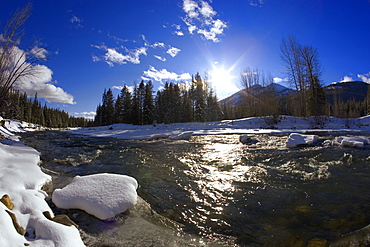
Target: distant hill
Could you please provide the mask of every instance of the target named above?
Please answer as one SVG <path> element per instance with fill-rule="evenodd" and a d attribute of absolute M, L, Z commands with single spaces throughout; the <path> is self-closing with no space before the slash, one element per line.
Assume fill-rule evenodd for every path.
<path fill-rule="evenodd" d="M 351 81 L 347 82 L 336 82 L 324 87 L 324 90 L 328 101 L 331 102 L 334 100 L 338 99 L 344 102 L 348 101 L 353 99 L 357 101 L 362 101 L 366 98 L 369 85 L 369 84 L 366 83 L 361 81 Z"/>
<path fill-rule="evenodd" d="M 357 101 L 362 101 L 366 98 L 369 84 L 361 81 L 351 81 L 347 82 L 336 82 L 324 87 L 324 91 L 329 102 L 333 102 L 333 100 L 340 100 L 345 102 L 349 100 L 353 99 Z M 258 85 L 252 86 L 252 97 L 258 97 L 258 95 L 266 90 L 271 90 L 271 86 L 275 91 L 277 96 L 283 100 L 288 96 L 297 93 L 297 91 L 276 83 L 273 83 L 265 87 Z M 220 103 L 232 106 L 236 106 L 241 105 L 248 95 L 245 89 L 243 89 L 220 101 Z"/>
<path fill-rule="evenodd" d="M 296 91 L 276 83 L 271 83 L 271 84 L 265 87 L 259 86 L 261 85 L 256 85 L 252 86 L 251 91 L 251 95 L 254 95 L 251 97 L 258 97 L 259 94 L 264 92 L 267 91 L 272 91 L 272 89 L 275 91 L 277 96 L 280 97 L 287 96 L 296 93 Z M 226 98 L 220 101 L 220 104 L 224 104 L 233 106 L 237 106 L 243 103 L 245 100 L 248 94 L 246 90 L 247 89 L 243 89 Z"/>

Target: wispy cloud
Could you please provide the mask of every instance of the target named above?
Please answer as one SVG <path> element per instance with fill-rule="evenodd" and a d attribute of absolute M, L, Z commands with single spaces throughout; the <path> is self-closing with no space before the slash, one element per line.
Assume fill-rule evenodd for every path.
<path fill-rule="evenodd" d="M 173 27 L 177 30 L 174 31 L 174 33 L 179 36 L 184 36 L 184 34 L 182 30 L 181 29 L 181 25 L 179 25 L 173 24 L 172 27 Z"/>
<path fill-rule="evenodd" d="M 154 57 L 161 61 L 166 61 L 166 58 L 160 56 L 154 55 Z"/>
<path fill-rule="evenodd" d="M 252 6 L 256 7 L 260 7 L 264 4 L 264 0 L 249 0 L 249 4 Z"/>
<path fill-rule="evenodd" d="M 118 48 L 109 48 L 104 45 L 103 45 L 98 46 L 94 45 L 92 46 L 98 49 L 105 50 L 105 54 L 102 57 L 94 56 L 92 58 L 94 62 L 101 61 L 105 61 L 108 65 L 112 67 L 116 64 L 125 64 L 127 63 L 140 64 L 140 56 L 143 55 L 147 56 L 147 47 L 141 47 L 133 49 L 128 49 L 123 47 L 125 54 L 122 52 L 117 51 Z"/>
<path fill-rule="evenodd" d="M 155 48 L 159 47 L 160 48 L 164 48 L 165 46 L 166 45 L 162 42 L 155 42 L 151 47 Z"/>
<path fill-rule="evenodd" d="M 180 49 L 175 47 L 172 47 L 166 51 L 166 53 L 173 57 L 177 56 L 180 51 L 181 51 Z"/>
<path fill-rule="evenodd" d="M 188 73 L 176 74 L 178 73 L 168 71 L 165 69 L 158 70 L 152 66 L 151 67 L 150 65 L 149 70 L 143 72 L 143 74 L 142 79 L 147 80 L 152 80 L 162 82 L 163 80 L 176 81 L 189 80 L 191 79 L 191 75 Z"/>
<path fill-rule="evenodd" d="M 179 48 L 173 47 L 162 42 L 149 42 L 145 35 L 141 34 L 139 40 L 132 40 L 124 39 L 108 34 L 108 36 L 116 41 L 117 45 L 113 47 L 109 46 L 104 43 L 99 45 L 90 45 L 99 50 L 105 51 L 100 55 L 92 55 L 92 62 L 98 62 L 102 61 L 106 63 L 112 67 L 115 65 L 121 65 L 129 63 L 136 64 L 141 64 L 141 56 L 148 56 L 152 50 L 163 50 L 163 54 L 160 54 L 156 51 L 156 55 L 153 55 L 155 58 L 161 61 L 167 61 L 164 55 L 165 53 L 173 57 L 177 56 L 181 50 Z M 125 46 L 131 46 L 136 48 L 129 49 Z M 132 44 L 122 44 L 127 42 Z"/>
<path fill-rule="evenodd" d="M 219 35 L 223 34 L 224 30 L 227 26 L 226 22 L 220 19 L 213 18 L 217 15 L 217 13 L 208 2 L 204 1 L 192 0 L 183 0 L 183 11 L 187 14 L 182 19 L 187 26 L 190 34 L 194 34 L 195 32 L 201 35 L 206 39 L 214 42 L 218 42 L 220 41 L 218 37 Z"/>
<path fill-rule="evenodd" d="M 42 60 L 46 60 L 47 58 L 48 51 L 45 48 L 41 48 L 36 46 L 32 48 L 30 52 L 32 54 L 38 59 Z"/>
<path fill-rule="evenodd" d="M 84 21 L 80 18 L 74 15 L 73 15 L 69 21 L 76 26 L 73 26 L 77 29 L 79 28 L 83 28 L 82 22 Z"/>

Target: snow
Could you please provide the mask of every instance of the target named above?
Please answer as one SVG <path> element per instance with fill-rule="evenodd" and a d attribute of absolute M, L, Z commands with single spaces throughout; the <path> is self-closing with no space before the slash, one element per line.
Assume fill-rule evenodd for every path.
<path fill-rule="evenodd" d="M 53 214 L 45 200 L 49 197 L 41 189 L 42 185 L 51 181 L 51 177 L 43 173 L 39 167 L 40 155 L 36 150 L 19 142 L 19 136 L 14 133 L 46 129 L 39 126 L 15 120 L 7 120 L 0 117 L 0 121 L 4 124 L 0 127 L 0 136 L 7 139 L 0 140 L 0 197 L 6 194 L 10 196 L 15 208 L 9 209 L 0 202 L 0 220 L 1 224 L 0 237 L 0 246 L 22 246 L 26 243 L 32 246 L 84 246 L 78 231 L 75 226 L 67 226 L 48 220 L 42 213 L 48 210 L 53 217 Z M 370 139 L 364 135 L 370 133 L 370 116 L 354 119 L 340 119 L 332 117 L 323 117 L 324 126 L 315 126 L 316 118 L 300 118 L 288 116 L 282 116 L 276 119 L 269 117 L 261 117 L 203 123 L 186 123 L 137 126 L 126 124 L 117 124 L 106 126 L 68 130 L 72 133 L 98 137 L 111 137 L 125 139 L 154 140 L 164 138 L 171 140 L 189 140 L 193 135 L 236 134 L 241 135 L 240 140 L 248 144 L 258 141 L 257 135 L 266 134 L 276 134 L 289 136 L 285 144 L 287 148 L 303 145 L 316 145 L 318 138 L 317 133 L 332 134 L 338 135 L 334 141 L 325 139 L 321 145 L 337 145 L 344 148 L 362 148 L 370 144 Z M 55 191 L 52 197 L 55 204 L 60 207 L 71 208 L 79 208 L 101 219 L 111 218 L 133 206 L 136 202 L 137 194 L 137 182 L 134 178 L 123 175 L 105 174 L 97 174 L 81 177 L 77 177 L 65 188 Z M 11 212 L 15 215 L 20 226 L 27 231 L 27 237 L 18 234 L 9 215 L 5 210 Z"/>
<path fill-rule="evenodd" d="M 350 136 L 352 137 L 346 136 L 335 137 L 335 143 L 336 143 L 343 147 L 344 147 L 363 148 L 364 146 L 369 144 L 370 143 L 370 139 L 368 137 L 360 136 Z"/>
<path fill-rule="evenodd" d="M 69 185 L 61 189 L 55 190 L 52 196 L 52 200 L 57 207 L 68 209 L 74 208 L 81 209 L 103 220 L 111 218 L 120 213 L 124 212 L 135 205 L 137 200 L 137 195 L 136 191 L 138 184 L 136 180 L 132 177 L 124 175 L 112 174 L 102 173 L 104 174 L 99 174 L 83 176 L 76 176 Z"/>
<path fill-rule="evenodd" d="M 289 116 L 282 116 L 277 119 L 277 124 L 271 124 L 272 117 L 261 117 L 247 118 L 235 120 L 225 120 L 217 122 L 195 123 L 182 123 L 150 125 L 137 126 L 128 124 L 115 124 L 107 126 L 103 126 L 77 129 L 73 130 L 68 130 L 73 133 L 97 137 L 110 137 L 122 139 L 154 140 L 161 139 L 176 139 L 175 137 L 183 136 L 185 140 L 190 138 L 194 135 L 236 134 L 289 134 L 293 132 L 303 134 L 311 131 L 320 132 L 327 132 L 370 133 L 370 116 L 354 119 L 342 119 L 331 117 L 324 117 L 325 126 L 315 126 L 315 118 L 301 118 Z"/>
<path fill-rule="evenodd" d="M 286 142 L 286 147 L 291 148 L 304 145 L 311 145 L 315 143 L 319 140 L 319 137 L 316 135 L 307 135 L 295 133 L 291 133 L 288 138 Z"/>
<path fill-rule="evenodd" d="M 56 223 L 47 219 L 42 213 L 48 210 L 53 217 L 52 211 L 46 202 L 47 194 L 41 190 L 42 185 L 51 181 L 51 177 L 43 173 L 38 165 L 40 161 L 39 153 L 34 149 L 27 146 L 21 143 L 8 140 L 1 140 L 0 145 L 0 196 L 9 195 L 11 200 L 14 205 L 14 209 L 10 209 L 0 202 L 0 220 L 1 224 L 0 239 L 0 246 L 22 246 L 26 243 L 32 246 L 84 246 L 77 229 L 73 226 L 67 226 Z M 26 230 L 28 237 L 24 237 L 17 232 L 9 215 L 5 210 L 7 210 L 15 214 L 18 224 Z"/>

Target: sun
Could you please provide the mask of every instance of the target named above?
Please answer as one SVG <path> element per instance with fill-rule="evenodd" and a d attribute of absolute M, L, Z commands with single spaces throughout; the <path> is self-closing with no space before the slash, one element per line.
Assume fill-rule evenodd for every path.
<path fill-rule="evenodd" d="M 211 85 L 215 90 L 220 98 L 223 98 L 239 90 L 237 86 L 236 86 L 234 82 L 235 78 L 231 73 L 231 69 L 227 70 L 222 67 L 213 67 L 212 71 L 210 71 L 210 81 L 212 85 Z"/>

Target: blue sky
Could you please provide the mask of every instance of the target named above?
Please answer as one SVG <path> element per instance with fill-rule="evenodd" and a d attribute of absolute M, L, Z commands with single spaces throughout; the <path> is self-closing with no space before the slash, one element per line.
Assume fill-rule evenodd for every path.
<path fill-rule="evenodd" d="M 22 86 L 30 96 L 38 91 L 38 98 L 44 98 L 49 106 L 62 109 L 77 117 L 95 111 L 105 88 L 113 88 L 116 95 L 124 84 L 130 86 L 143 80 L 152 79 L 156 90 L 167 81 L 177 82 L 188 79 L 198 71 L 202 76 L 207 70 L 211 77 L 212 83 L 220 99 L 235 92 L 240 89 L 240 72 L 247 67 L 256 68 L 271 73 L 277 82 L 285 83 L 279 47 L 283 37 L 292 34 L 303 45 L 310 45 L 318 50 L 320 61 L 324 69 L 322 77 L 324 85 L 343 80 L 362 80 L 370 83 L 370 0 L 336 1 L 315 0 L 307 1 L 285 0 L 199 0 L 66 0 L 62 1 L 34 0 L 32 14 L 25 25 L 26 35 L 19 47 L 23 50 L 35 40 L 40 40 L 40 48 L 45 49 L 43 53 L 47 58 L 40 67 L 43 74 L 38 80 Z M 26 5 L 30 1 L 14 0 L 3 3 L 0 12 L 1 29 L 15 10 Z"/>

